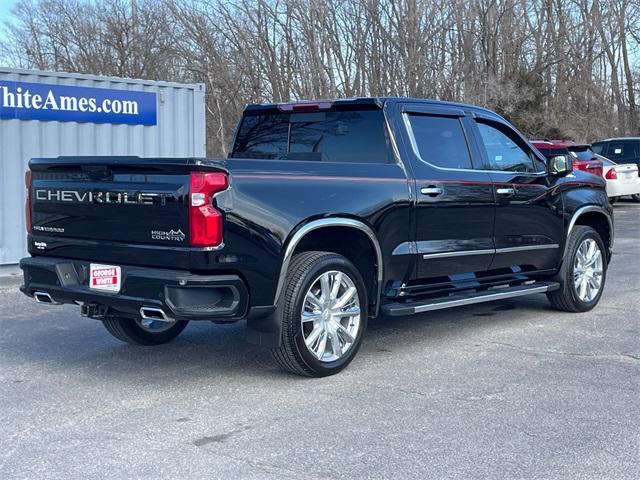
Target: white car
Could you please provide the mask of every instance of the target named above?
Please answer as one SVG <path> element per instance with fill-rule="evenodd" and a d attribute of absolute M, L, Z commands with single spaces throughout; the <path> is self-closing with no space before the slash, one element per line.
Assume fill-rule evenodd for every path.
<path fill-rule="evenodd" d="M 603 163 L 603 176 L 606 181 L 606 187 L 607 195 L 613 203 L 620 197 L 627 196 L 631 196 L 635 202 L 640 202 L 640 177 L 638 171 L 638 166 L 635 164 L 617 164 L 605 157 L 598 155 L 597 156 Z"/>

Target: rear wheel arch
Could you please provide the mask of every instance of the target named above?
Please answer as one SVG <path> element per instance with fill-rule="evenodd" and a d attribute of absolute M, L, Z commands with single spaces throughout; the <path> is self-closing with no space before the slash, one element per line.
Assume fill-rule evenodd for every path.
<path fill-rule="evenodd" d="M 383 280 L 383 263 L 382 252 L 376 235 L 373 229 L 361 220 L 341 217 L 331 217 L 313 220 L 298 227 L 290 237 L 285 247 L 274 302 L 276 304 L 282 292 L 288 269 L 294 254 L 306 251 L 326 251 L 339 254 L 350 260 L 359 270 L 365 282 L 368 291 L 371 316 L 377 316 Z"/>

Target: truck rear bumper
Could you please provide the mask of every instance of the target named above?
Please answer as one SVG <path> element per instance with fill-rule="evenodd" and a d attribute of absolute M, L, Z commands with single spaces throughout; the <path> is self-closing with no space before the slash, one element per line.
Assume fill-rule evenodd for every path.
<path fill-rule="evenodd" d="M 192 320 L 235 321 L 246 317 L 249 295 L 246 286 L 238 275 L 198 275 L 182 270 L 169 270 L 121 265 L 121 290 L 117 293 L 105 292 L 89 288 L 89 262 L 53 257 L 28 257 L 21 260 L 20 267 L 24 273 L 24 283 L 20 291 L 33 298 L 36 293 L 42 294 L 41 299 L 51 298 L 52 303 L 75 303 L 83 306 L 83 314 L 94 317 L 119 316 L 134 318 L 140 317 L 142 308 L 161 310 L 167 317 L 177 320 Z"/>

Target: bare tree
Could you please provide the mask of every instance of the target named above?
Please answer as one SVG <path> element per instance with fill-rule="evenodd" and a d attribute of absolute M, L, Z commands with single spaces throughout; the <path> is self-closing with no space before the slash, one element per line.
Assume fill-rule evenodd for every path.
<path fill-rule="evenodd" d="M 209 154 L 225 154 L 239 114 L 246 103 L 374 95 L 401 95 L 449 99 L 481 104 L 497 110 L 530 136 L 560 136 L 583 141 L 616 134 L 640 134 L 638 105 L 640 68 L 640 2 L 634 0 L 291 0 L 21 0 L 0 49 L 4 62 L 15 66 L 121 76 L 205 83 Z"/>
<path fill-rule="evenodd" d="M 15 9 L 15 21 L 7 28 L 10 40 L 3 50 L 6 58 L 15 65 L 75 72 L 141 78 L 164 78 L 177 76 L 178 66 L 172 46 L 177 32 L 173 29 L 164 4 L 160 1 L 149 0 L 140 3 L 136 10 L 128 0 L 108 0 L 101 2 L 89 2 L 85 0 L 22 0 Z"/>

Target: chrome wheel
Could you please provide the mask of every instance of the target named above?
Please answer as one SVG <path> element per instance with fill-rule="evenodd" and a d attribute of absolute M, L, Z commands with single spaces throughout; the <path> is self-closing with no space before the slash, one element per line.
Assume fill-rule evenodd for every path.
<path fill-rule="evenodd" d="M 177 323 L 175 320 L 169 321 L 162 321 L 153 319 L 149 319 L 137 318 L 135 322 L 140 328 L 147 332 L 152 333 L 159 333 L 164 332 L 170 329 Z"/>
<path fill-rule="evenodd" d="M 574 286 L 576 293 L 580 300 L 584 302 L 590 302 L 594 300 L 600 291 L 602 285 L 603 271 L 603 259 L 601 250 L 597 242 L 592 238 L 586 238 L 579 246 L 576 253 L 573 272 Z"/>
<path fill-rule="evenodd" d="M 360 311 L 360 299 L 354 282 L 346 273 L 334 270 L 323 273 L 313 281 L 304 298 L 301 319 L 303 339 L 309 352 L 316 358 L 322 362 L 331 362 L 337 360 L 346 354 L 356 341 L 361 322 Z"/>

